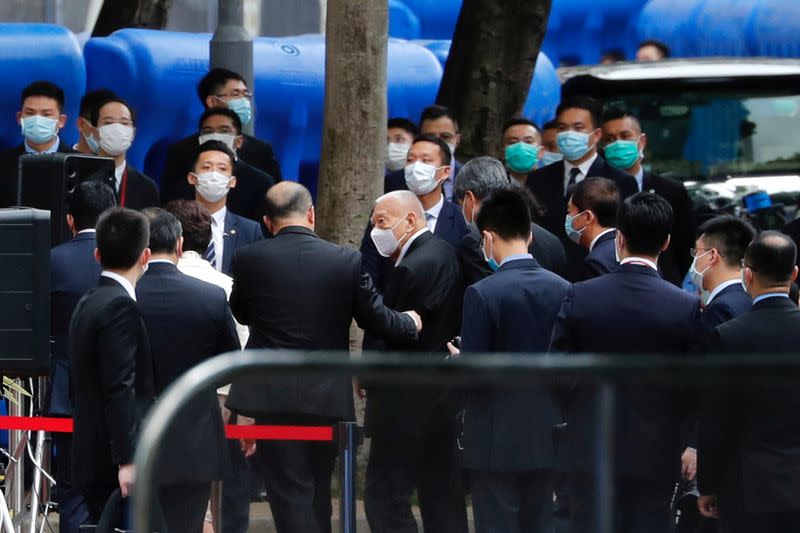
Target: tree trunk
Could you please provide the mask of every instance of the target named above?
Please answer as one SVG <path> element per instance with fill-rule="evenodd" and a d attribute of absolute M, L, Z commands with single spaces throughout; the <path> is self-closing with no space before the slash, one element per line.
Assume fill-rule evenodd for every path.
<path fill-rule="evenodd" d="M 460 155 L 467 158 L 488 154 L 499 154 L 503 122 L 521 113 L 529 90 L 537 58 L 545 33 L 552 0 L 464 0 L 462 6 L 436 102 L 451 107 L 459 121 L 461 132 Z"/>
<path fill-rule="evenodd" d="M 387 119 L 386 82 L 388 17 L 387 0 L 328 0 L 326 30 L 326 67 L 323 135 L 317 205 L 317 231 L 323 238 L 340 244 L 358 247 L 374 201 L 383 191 L 384 165 L 384 151 Z"/>
<path fill-rule="evenodd" d="M 92 37 L 101 37 L 109 35 L 117 30 L 130 27 L 137 28 L 163 29 L 166 25 L 170 0 L 105 0 L 102 7 L 92 33 Z"/>

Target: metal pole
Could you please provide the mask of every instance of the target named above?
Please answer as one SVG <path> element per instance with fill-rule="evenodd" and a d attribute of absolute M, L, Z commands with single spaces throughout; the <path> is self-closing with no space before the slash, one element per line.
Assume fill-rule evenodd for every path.
<path fill-rule="evenodd" d="M 34 476 L 31 494 L 30 515 L 29 533 L 36 533 L 36 518 L 38 514 L 39 500 L 39 495 L 40 491 L 42 474 L 40 470 L 34 466 Z M 45 432 L 41 430 L 36 432 L 36 442 L 34 459 L 40 466 L 42 463 L 42 459 L 45 436 Z"/>
<path fill-rule="evenodd" d="M 338 425 L 338 442 L 340 465 L 340 533 L 356 533 L 356 507 L 355 484 L 356 456 L 358 444 L 358 428 L 356 422 L 343 422 Z"/>
<path fill-rule="evenodd" d="M 25 431 L 13 430 L 9 432 L 9 451 L 18 461 L 13 464 L 13 481 L 9 487 L 7 478 L 6 494 L 12 517 L 20 515 L 24 511 L 25 497 L 24 488 L 25 484 L 24 479 L 24 473 L 25 449 L 21 445 L 26 437 Z M 14 395 L 16 402 L 9 402 L 9 415 L 20 417 L 25 415 L 22 395 L 18 392 L 14 390 Z M 19 385 L 19 380 L 14 380 Z M 9 466 L 11 466 L 11 460 Z"/>
<path fill-rule="evenodd" d="M 210 68 L 220 67 L 228 69 L 238 73 L 245 79 L 248 89 L 251 93 L 255 92 L 253 69 L 253 40 L 244 27 L 244 0 L 219 0 L 218 9 L 218 25 L 210 43 Z M 254 117 L 249 123 L 243 126 L 244 133 L 253 135 L 254 127 Z"/>
<path fill-rule="evenodd" d="M 595 498 L 594 505 L 596 533 L 613 533 L 614 529 L 614 443 L 614 426 L 615 392 L 614 386 L 609 381 L 604 381 L 597 388 L 597 419 L 595 450 L 595 473 L 594 486 Z"/>

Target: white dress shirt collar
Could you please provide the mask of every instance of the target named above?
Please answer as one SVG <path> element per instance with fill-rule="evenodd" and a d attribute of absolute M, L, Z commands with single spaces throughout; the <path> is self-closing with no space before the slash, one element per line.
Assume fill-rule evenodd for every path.
<path fill-rule="evenodd" d="M 429 231 L 427 227 L 419 230 L 410 237 L 403 246 L 399 255 L 395 263 L 395 266 L 398 266 L 405 256 L 411 244 L 421 235 Z"/>
<path fill-rule="evenodd" d="M 512 261 L 528 259 L 533 259 L 533 257 L 529 252 L 524 254 L 513 254 L 504 258 L 502 262 L 498 265 L 501 267 L 508 263 Z"/>
<path fill-rule="evenodd" d="M 89 233 L 96 233 L 96 229 L 92 228 L 87 229 L 81 230 L 77 232 L 77 235 Z"/>
<path fill-rule="evenodd" d="M 658 268 L 656 263 L 646 258 L 640 257 L 631 256 L 621 260 L 619 264 L 623 265 L 631 263 L 636 264 L 641 264 L 649 267 L 658 272 Z"/>
<path fill-rule="evenodd" d="M 221 227 L 224 228 L 225 217 L 227 212 L 227 206 L 223 206 L 222 208 L 211 215 L 213 221 Z"/>
<path fill-rule="evenodd" d="M 705 306 L 708 306 L 714 299 L 718 295 L 727 288 L 733 285 L 737 284 L 741 284 L 741 278 L 736 278 L 724 282 L 720 284 L 711 292 Z"/>
<path fill-rule="evenodd" d="M 126 291 L 133 300 L 136 301 L 136 295 L 134 287 L 129 280 L 122 276 L 114 272 L 108 271 L 102 271 L 101 276 L 109 278 L 119 283 Z"/>
<path fill-rule="evenodd" d="M 617 228 L 610 228 L 605 230 L 599 234 L 592 240 L 590 244 L 589 251 L 591 252 L 600 238 L 605 235 L 611 232 L 615 232 Z"/>
<path fill-rule="evenodd" d="M 425 211 L 426 217 L 426 223 L 430 231 L 434 232 L 439 217 L 445 201 L 444 195 L 442 195 L 438 203 L 430 208 L 431 209 Z"/>
<path fill-rule="evenodd" d="M 576 167 L 580 170 L 580 174 L 576 178 L 576 184 L 587 177 L 589 169 L 598 157 L 596 152 L 591 157 L 579 165 L 575 165 L 564 159 L 564 188 L 565 194 L 569 184 L 571 171 L 571 170 Z"/>
<path fill-rule="evenodd" d="M 126 161 L 124 160 L 120 165 L 115 167 L 115 174 L 116 192 L 119 192 L 120 190 L 122 180 L 126 167 Z"/>
<path fill-rule="evenodd" d="M 49 148 L 41 152 L 35 150 L 29 146 L 27 139 L 24 142 L 24 149 L 26 154 L 52 154 L 57 152 L 60 145 L 60 137 L 56 136 L 56 142 Z"/>
<path fill-rule="evenodd" d="M 171 260 L 165 259 L 153 259 L 148 262 L 148 264 L 167 264 L 175 266 L 175 262 L 174 264 Z"/>
<path fill-rule="evenodd" d="M 643 184 L 644 168 L 640 166 L 639 170 L 634 177 L 637 183 L 639 193 L 643 190 Z"/>

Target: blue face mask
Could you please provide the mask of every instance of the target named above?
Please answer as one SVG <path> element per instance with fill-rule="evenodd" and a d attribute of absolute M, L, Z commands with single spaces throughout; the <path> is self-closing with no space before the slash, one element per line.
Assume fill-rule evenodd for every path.
<path fill-rule="evenodd" d="M 86 144 L 94 154 L 98 154 L 100 150 L 99 143 L 95 139 L 93 134 L 88 135 L 84 137 Z"/>
<path fill-rule="evenodd" d="M 641 153 L 638 146 L 638 141 L 628 140 L 618 140 L 605 147 L 604 152 L 605 158 L 611 166 L 621 170 L 626 170 L 632 168 L 637 162 L 641 156 Z"/>
<path fill-rule="evenodd" d="M 21 118 L 21 131 L 25 138 L 31 142 L 37 144 L 43 144 L 53 139 L 57 133 L 57 128 L 58 120 L 38 115 L 33 115 Z"/>
<path fill-rule="evenodd" d="M 571 240 L 577 244 L 579 244 L 581 236 L 588 226 L 589 225 L 585 226 L 579 230 L 574 229 L 573 224 L 573 220 L 587 211 L 583 211 L 573 216 L 567 214 L 565 218 L 565 231 L 567 235 Z"/>
<path fill-rule="evenodd" d="M 487 256 L 483 240 L 481 243 L 481 247 L 485 260 L 488 264 L 491 270 L 495 272 L 499 269 L 499 265 L 496 261 L 493 256 L 493 244 L 494 243 L 490 242 L 490 252 Z"/>
<path fill-rule="evenodd" d="M 250 100 L 247 98 L 237 98 L 239 99 L 234 99 L 227 102 L 228 107 L 236 113 L 239 117 L 243 126 L 249 123 L 252 118 L 252 106 Z"/>
<path fill-rule="evenodd" d="M 511 171 L 517 173 L 525 173 L 529 172 L 535 167 L 537 160 L 540 147 L 522 142 L 518 142 L 505 148 L 505 160 L 506 164 Z"/>
<path fill-rule="evenodd" d="M 562 153 L 545 151 L 542 156 L 540 162 L 542 167 L 561 161 L 564 157 Z"/>
<path fill-rule="evenodd" d="M 569 161 L 575 161 L 580 159 L 588 153 L 592 148 L 589 144 L 589 134 L 580 132 L 570 131 L 566 131 L 557 133 L 557 144 L 564 157 Z"/>

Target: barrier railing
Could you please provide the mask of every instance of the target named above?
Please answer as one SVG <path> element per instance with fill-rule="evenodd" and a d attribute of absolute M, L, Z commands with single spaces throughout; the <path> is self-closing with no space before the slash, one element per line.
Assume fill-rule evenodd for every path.
<path fill-rule="evenodd" d="M 485 386 L 516 386 L 534 383 L 563 384 L 593 383 L 598 385 L 596 405 L 599 423 L 595 439 L 596 468 L 594 477 L 597 499 L 595 506 L 597 533 L 612 533 L 614 499 L 613 488 L 614 457 L 613 450 L 615 383 L 630 381 L 656 384 L 773 383 L 800 382 L 800 355 L 759 355 L 686 357 L 614 355 L 546 355 L 531 357 L 516 355 L 471 355 L 454 361 L 416 355 L 392 354 L 366 354 L 356 359 L 345 359 L 341 353 L 246 350 L 215 357 L 191 369 L 165 391 L 149 415 L 143 427 L 135 456 L 137 474 L 133 493 L 134 529 L 138 533 L 153 532 L 156 490 L 155 463 L 164 441 L 164 433 L 182 408 L 202 391 L 233 380 L 244 374 L 260 373 L 270 377 L 291 375 L 314 376 L 357 376 L 374 384 L 452 385 Z M 342 483 L 340 520 L 342 533 L 355 533 L 355 497 L 354 478 L 356 437 L 353 425 L 340 427 L 338 434 L 341 457 L 340 475 Z"/>

